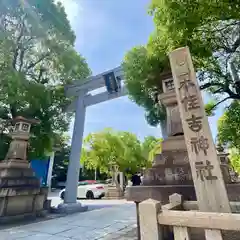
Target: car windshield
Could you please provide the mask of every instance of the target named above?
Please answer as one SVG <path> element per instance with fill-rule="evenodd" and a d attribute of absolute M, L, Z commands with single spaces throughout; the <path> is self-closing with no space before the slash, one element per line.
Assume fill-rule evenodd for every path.
<path fill-rule="evenodd" d="M 84 182 L 80 182 L 79 181 L 78 186 L 88 185 L 90 183 Z"/>
<path fill-rule="evenodd" d="M 82 181 L 78 183 L 78 186 L 89 185 L 96 184 L 97 182 L 93 180 L 88 180 L 90 181 Z"/>

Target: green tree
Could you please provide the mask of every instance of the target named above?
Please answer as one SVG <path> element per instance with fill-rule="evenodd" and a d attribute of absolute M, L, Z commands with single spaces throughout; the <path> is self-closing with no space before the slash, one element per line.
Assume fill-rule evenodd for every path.
<path fill-rule="evenodd" d="M 113 164 L 119 166 L 120 170 L 124 171 L 126 167 L 126 161 L 130 163 L 134 162 L 134 151 L 130 152 L 126 145 L 128 144 L 135 145 L 132 142 L 133 139 L 128 140 L 128 143 L 124 143 L 121 139 L 125 136 L 121 136 L 118 132 L 114 132 L 110 129 L 106 129 L 101 132 L 90 134 L 87 136 L 84 142 L 85 143 L 85 147 L 82 153 L 82 158 L 81 160 L 84 164 L 86 168 L 90 169 L 94 169 L 99 168 L 101 172 L 105 172 L 107 173 L 112 169 L 110 168 Z"/>
<path fill-rule="evenodd" d="M 155 95 L 156 89 L 161 92 L 160 84 L 161 80 L 160 74 L 169 68 L 169 64 L 167 56 L 170 51 L 176 48 L 189 45 L 197 73 L 198 80 L 200 81 L 201 89 L 212 93 L 215 97 L 216 102 L 207 108 L 209 113 L 221 103 L 229 99 L 240 100 L 240 94 L 239 64 L 240 36 L 239 32 L 240 24 L 240 6 L 237 2 L 221 0 L 217 1 L 195 0 L 191 1 L 185 0 L 181 1 L 175 0 L 164 0 L 162 1 L 152 0 L 149 13 L 153 16 L 155 28 L 146 46 L 137 47 L 127 53 L 123 65 L 125 71 L 127 86 L 129 86 L 129 94 L 134 101 L 146 109 L 146 113 L 151 119 L 147 118 L 148 122 L 153 125 L 160 122 L 163 118 L 155 114 L 149 115 L 156 107 Z M 153 101 L 150 103 L 149 97 Z M 135 89 L 131 88 L 135 85 Z"/>
<path fill-rule="evenodd" d="M 239 149 L 233 148 L 232 147 L 229 151 L 230 155 L 229 153 L 229 158 L 232 165 L 235 171 L 239 174 L 240 174 L 240 154 Z"/>
<path fill-rule="evenodd" d="M 230 105 L 222 116 L 218 121 L 218 138 L 220 142 L 221 143 L 227 145 L 231 148 L 235 148 L 240 150 L 240 102 L 236 100 L 230 104 Z"/>
<path fill-rule="evenodd" d="M 75 51 L 73 47 L 75 39 L 75 35 L 71 28 L 63 7 L 60 3 L 56 4 L 54 0 L 33 0 L 29 1 L 13 0 L 0 2 L 0 28 L 1 32 L 0 39 L 0 100 L 1 138 L 3 146 L 7 146 L 6 134 L 9 129 L 9 120 L 19 115 L 29 118 L 37 118 L 42 122 L 37 126 L 32 126 L 33 137 L 31 139 L 30 157 L 39 157 L 43 156 L 45 151 L 50 151 L 54 143 L 63 132 L 67 131 L 71 114 L 64 112 L 65 108 L 70 101 L 64 97 L 64 85 L 76 79 L 83 79 L 89 75 L 90 71 L 84 58 Z M 1 158 L 6 152 L 6 147 L 1 148 Z"/>
<path fill-rule="evenodd" d="M 161 153 L 161 145 L 162 139 L 157 138 L 153 136 L 149 136 L 145 137 L 143 142 L 142 145 L 142 153 L 147 160 L 148 158 L 148 167 L 150 167 L 154 159 L 155 155 Z"/>
<path fill-rule="evenodd" d="M 146 112 L 145 116 L 150 125 L 155 126 L 159 124 L 161 120 L 165 120 L 165 111 L 164 107 L 160 108 L 157 99 L 157 93 L 162 91 L 162 86 L 159 79 L 159 74 L 163 68 L 163 60 L 154 57 L 149 54 L 147 48 L 143 46 L 139 46 L 134 48 L 126 54 L 123 64 L 123 68 L 125 73 L 125 83 L 129 93 L 130 98 L 138 105 L 142 106 Z"/>
<path fill-rule="evenodd" d="M 157 143 L 158 141 L 154 137 L 150 137 L 146 138 L 143 144 L 137 139 L 136 135 L 128 132 L 120 131 L 116 132 L 110 129 L 106 129 L 101 132 L 90 134 L 85 138 L 81 157 L 81 161 L 87 169 L 94 169 L 98 168 L 102 172 L 106 173 L 110 173 L 111 165 L 117 165 L 120 171 L 125 171 L 127 170 L 133 172 L 138 171 L 143 168 L 149 166 L 150 164 L 147 151 L 151 151 L 155 144 L 151 143 L 153 142 Z"/>

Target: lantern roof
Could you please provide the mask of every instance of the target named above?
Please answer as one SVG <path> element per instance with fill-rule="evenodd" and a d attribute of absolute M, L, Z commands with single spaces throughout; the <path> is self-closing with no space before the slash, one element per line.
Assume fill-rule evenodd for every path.
<path fill-rule="evenodd" d="M 31 124 L 38 124 L 41 122 L 39 120 L 35 119 L 31 119 L 25 118 L 21 116 L 17 116 L 17 117 L 13 119 L 12 123 L 15 124 L 19 122 L 23 122 Z"/>

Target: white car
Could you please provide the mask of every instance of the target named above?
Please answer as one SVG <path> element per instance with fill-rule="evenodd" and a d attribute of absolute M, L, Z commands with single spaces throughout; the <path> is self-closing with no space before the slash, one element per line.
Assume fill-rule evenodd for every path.
<path fill-rule="evenodd" d="M 79 182 L 77 192 L 77 198 L 82 198 L 92 199 L 96 198 L 100 199 L 105 196 L 105 189 L 104 184 L 98 183 L 97 181 L 91 180 L 87 180 L 89 181 L 83 181 Z M 65 189 L 63 189 L 59 194 L 60 197 L 63 201 L 65 193 Z"/>

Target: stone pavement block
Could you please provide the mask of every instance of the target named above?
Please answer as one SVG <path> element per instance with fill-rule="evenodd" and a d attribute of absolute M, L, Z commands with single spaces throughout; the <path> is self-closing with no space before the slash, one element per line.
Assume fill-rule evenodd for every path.
<path fill-rule="evenodd" d="M 66 231 L 62 232 L 56 235 L 59 236 L 66 237 L 78 240 L 88 240 L 98 239 L 114 233 L 117 231 L 115 227 L 113 225 L 105 228 L 94 228 L 96 229 L 85 227 L 76 227 Z"/>
<path fill-rule="evenodd" d="M 108 235 L 109 234 L 114 232 L 114 230 L 110 228 L 105 228 L 101 229 L 95 229 L 93 232 L 93 238 L 91 239 L 99 239 L 104 237 Z"/>
<path fill-rule="evenodd" d="M 109 234 L 106 236 L 98 239 L 101 240 L 137 240 L 137 231 L 136 227 L 133 228 L 129 227 L 127 228 L 126 228 L 118 232 L 111 234 Z"/>
<path fill-rule="evenodd" d="M 96 222 L 98 220 L 94 219 L 84 219 L 78 218 L 80 219 L 77 219 L 73 221 L 67 223 L 68 225 L 80 227 L 91 227 L 95 228 Z"/>
<path fill-rule="evenodd" d="M 0 231 L 0 239 L 3 240 L 14 240 L 18 238 L 23 238 L 29 236 L 30 236 L 35 233 L 28 232 L 30 231 L 18 230 L 13 230 L 3 231 L 4 230 Z"/>
<path fill-rule="evenodd" d="M 42 233 L 34 233 L 36 234 L 27 237 L 21 238 L 16 238 L 16 240 L 71 240 L 70 238 L 55 236 L 57 235 L 53 235 Z"/>
<path fill-rule="evenodd" d="M 38 232 L 50 234 L 55 234 L 60 233 L 67 230 L 69 230 L 74 227 L 68 224 L 58 224 L 53 221 L 46 221 L 44 222 L 43 222 L 32 224 L 27 225 L 19 227 L 16 228 L 18 229 L 33 232 Z"/>
<path fill-rule="evenodd" d="M 121 239 L 121 236 L 123 235 L 119 234 L 115 234 L 114 236 L 112 235 L 108 235 L 105 237 L 97 239 L 99 240 L 116 240 Z"/>
<path fill-rule="evenodd" d="M 69 240 L 89 240 L 106 239 L 113 240 L 123 239 L 122 234 L 126 235 L 130 228 L 136 223 L 135 212 L 135 208 L 127 206 L 119 206 L 115 207 L 109 208 L 104 208 L 84 213 L 80 213 L 58 218 L 40 222 L 7 229 L 0 231 L 0 240 Z"/>
<path fill-rule="evenodd" d="M 112 225 L 116 231 L 116 232 L 124 229 L 125 227 L 126 229 L 126 223 L 118 222 L 116 222 L 113 224 Z"/>
<path fill-rule="evenodd" d="M 90 229 L 85 227 L 76 227 L 69 230 L 62 232 L 58 234 L 57 235 L 57 236 L 66 237 L 79 240 L 84 240 L 93 239 L 93 238 L 95 235 L 94 229 Z"/>
<path fill-rule="evenodd" d="M 96 221 L 90 226 L 94 226 L 96 230 L 97 229 L 102 229 L 108 227 L 112 225 L 112 222 L 110 221 L 106 221 L 102 220 L 98 222 Z"/>

